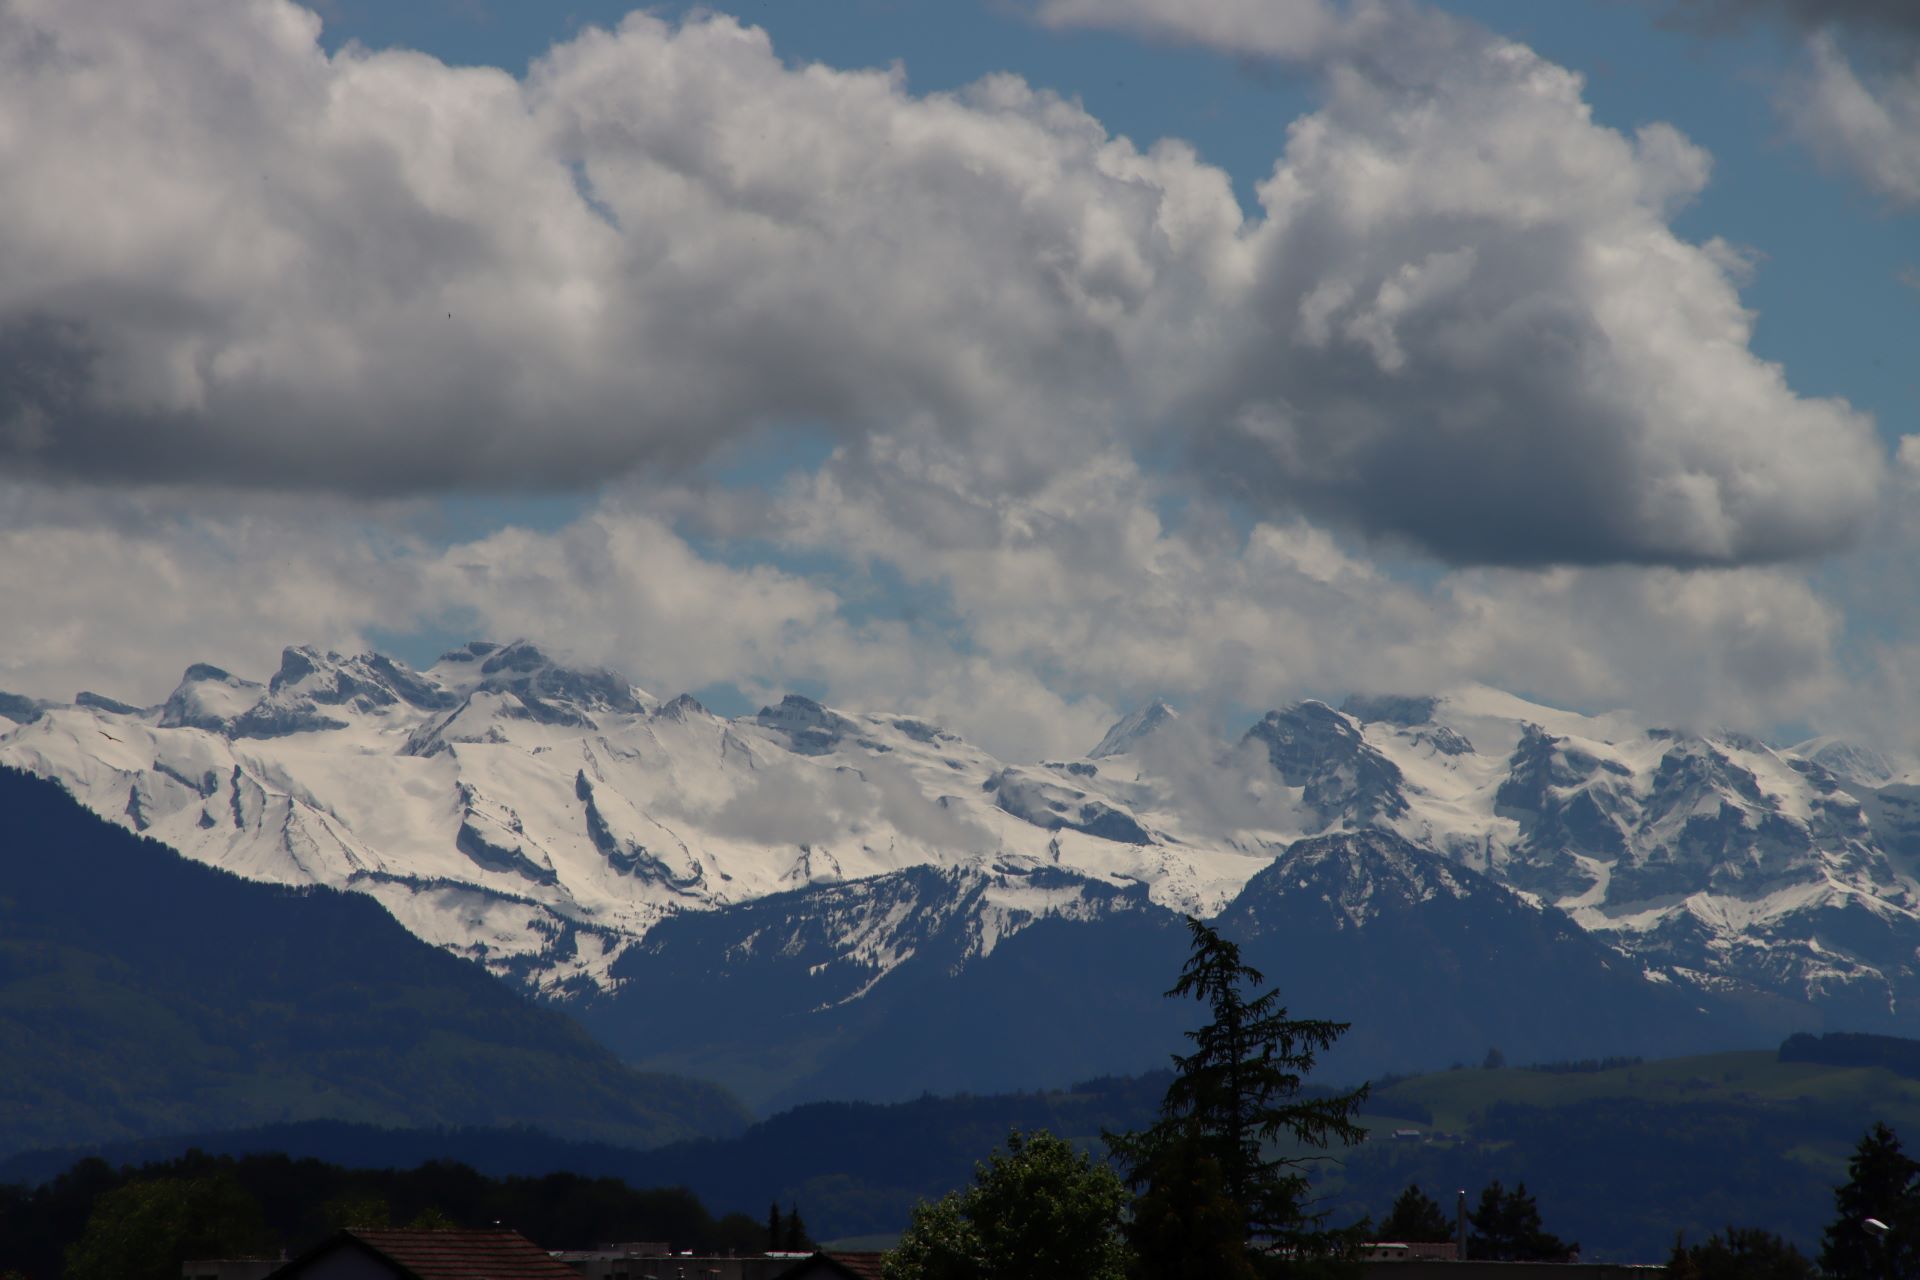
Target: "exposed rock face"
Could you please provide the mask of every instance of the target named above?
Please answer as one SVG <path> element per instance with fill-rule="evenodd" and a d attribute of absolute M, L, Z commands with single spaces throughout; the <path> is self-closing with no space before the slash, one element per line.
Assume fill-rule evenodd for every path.
<path fill-rule="evenodd" d="M 1353 719 L 1315 700 L 1269 713 L 1248 732 L 1247 738 L 1265 746 L 1271 765 L 1288 786 L 1303 788 L 1303 801 L 1319 817 L 1321 830 L 1346 823 L 1363 825 L 1399 817 L 1407 813 L 1401 770 L 1371 745 Z"/>
<path fill-rule="evenodd" d="M 1028 771 L 1009 768 L 996 773 L 982 785 L 993 794 L 998 808 L 1047 831 L 1071 830 L 1123 844 L 1142 845 L 1153 843 L 1153 836 L 1130 815 L 1074 787 L 1062 785 Z M 1070 776 L 1093 777 L 1097 774 L 1074 772 Z"/>
<path fill-rule="evenodd" d="M 756 718 L 757 724 L 783 734 L 790 750 L 807 755 L 820 756 L 832 752 L 850 727 L 850 721 L 810 699 L 798 694 L 787 694 L 777 706 L 761 708 Z"/>
<path fill-rule="evenodd" d="M 1178 713 L 1163 701 L 1157 699 L 1114 724 L 1100 742 L 1089 754 L 1090 759 L 1096 760 L 1137 750 L 1158 731 L 1178 720 Z"/>

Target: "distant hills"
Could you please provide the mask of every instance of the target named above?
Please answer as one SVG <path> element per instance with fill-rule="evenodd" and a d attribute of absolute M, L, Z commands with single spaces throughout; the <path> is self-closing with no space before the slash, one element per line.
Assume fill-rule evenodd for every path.
<path fill-rule="evenodd" d="M 1413 1181 L 1450 1208 L 1454 1190 L 1525 1180 L 1552 1231 L 1581 1241 L 1587 1259 L 1659 1262 L 1680 1230 L 1693 1241 L 1731 1225 L 1762 1225 L 1811 1248 L 1833 1212 L 1831 1189 L 1845 1178 L 1846 1157 L 1866 1127 L 1880 1118 L 1920 1146 L 1920 1083 L 1882 1067 L 1788 1060 L 1774 1052 L 1754 1051 L 1639 1062 L 1563 1064 L 1553 1069 L 1468 1067 L 1378 1082 L 1363 1118 L 1372 1140 L 1319 1165 L 1314 1174 L 1319 1205 L 1344 1222 L 1381 1213 Z M 324 1121 L 109 1145 L 98 1150 L 115 1165 L 167 1161 L 192 1148 L 226 1156 L 277 1151 L 348 1166 L 410 1168 L 430 1160 L 458 1160 L 492 1176 L 536 1176 L 560 1169 L 586 1178 L 615 1177 L 634 1187 L 685 1186 L 713 1211 L 763 1216 L 767 1202 L 796 1203 L 821 1238 L 897 1232 L 914 1202 L 962 1185 L 1011 1126 L 1044 1127 L 1098 1150 L 1101 1131 L 1142 1127 L 1151 1120 L 1169 1077 L 1162 1073 L 1045 1092 L 920 1098 L 888 1105 L 813 1103 L 774 1116 L 731 1138 L 684 1142 L 645 1152 L 515 1130 L 397 1131 Z M 0 1160 L 0 1184 L 47 1179 L 91 1151 L 72 1148 Z"/>
<path fill-rule="evenodd" d="M 707 1084 L 631 1071 L 559 1013 L 537 1007 L 479 968 L 416 939 L 376 903 L 358 895 L 256 884 L 193 862 L 92 815 L 52 782 L 0 768 L 0 1152 L 325 1117 L 397 1126 L 526 1125 L 640 1146 L 737 1130 L 746 1118 L 729 1096 Z"/>

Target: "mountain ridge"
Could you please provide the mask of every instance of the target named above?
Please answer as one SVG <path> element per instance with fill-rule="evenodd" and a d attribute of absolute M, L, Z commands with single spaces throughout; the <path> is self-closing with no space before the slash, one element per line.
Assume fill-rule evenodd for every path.
<path fill-rule="evenodd" d="M 1215 741 L 1159 700 L 1122 719 L 1087 758 L 1024 763 L 1001 760 L 921 716 L 840 710 L 795 693 L 746 717 L 717 717 L 686 695 L 665 702 L 609 670 L 570 667 L 525 641 L 467 644 L 421 672 L 384 656 L 291 648 L 265 683 L 196 665 L 160 707 L 137 709 L 95 695 L 0 724 L 0 760 L 55 779 L 103 817 L 250 878 L 369 893 L 418 935 L 545 995 L 588 1008 L 618 1004 L 651 940 L 696 937 L 698 917 L 755 918 L 755 902 L 826 915 L 789 921 L 820 972 L 861 975 L 828 1000 L 829 980 L 790 987 L 801 1008 L 870 1000 L 927 946 L 949 976 L 990 960 L 995 946 L 1046 921 L 1088 930 L 1137 896 L 1141 911 L 1217 917 L 1301 842 L 1378 830 L 1570 920 L 1602 960 L 1711 1011 L 1740 1010 L 1774 1030 L 1920 1028 L 1919 771 L 1829 738 L 1780 749 L 1734 733 L 1693 734 L 1549 708 L 1481 687 L 1418 695 L 1367 695 L 1274 708 L 1232 742 Z M 872 915 L 919 867 L 969 882 L 950 935 L 925 929 L 918 889 Z M 1506 913 L 1505 899 L 1480 893 L 1484 910 Z"/>

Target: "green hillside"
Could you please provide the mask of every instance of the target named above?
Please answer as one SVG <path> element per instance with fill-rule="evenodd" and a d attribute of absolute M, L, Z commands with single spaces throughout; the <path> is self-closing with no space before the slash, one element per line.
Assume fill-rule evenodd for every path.
<path fill-rule="evenodd" d="M 1336 1216 L 1380 1215 L 1400 1189 L 1413 1181 L 1448 1207 L 1461 1187 L 1473 1195 L 1490 1180 L 1523 1181 L 1536 1194 L 1551 1231 L 1585 1243 L 1588 1258 L 1659 1261 L 1678 1231 L 1695 1240 L 1729 1225 L 1764 1225 L 1810 1248 L 1832 1215 L 1832 1187 L 1844 1179 L 1846 1158 L 1868 1125 L 1882 1119 L 1920 1145 L 1920 1082 L 1884 1068 L 1781 1061 L 1772 1050 L 1694 1056 L 1590 1070 L 1461 1068 L 1382 1083 L 1373 1093 L 1365 1122 L 1374 1135 L 1365 1147 L 1321 1168 L 1319 1187 Z M 1394 1138 L 1395 1130 L 1418 1130 L 1419 1138 Z"/>
<path fill-rule="evenodd" d="M 1810 1247 L 1831 1215 L 1831 1188 L 1844 1177 L 1845 1156 L 1871 1121 L 1882 1117 L 1920 1147 L 1920 1083 L 1886 1070 L 1780 1062 L 1770 1051 L 1667 1060 L 1593 1072 L 1462 1069 L 1384 1083 L 1364 1118 L 1371 1140 L 1318 1166 L 1316 1193 L 1337 1222 L 1382 1215 L 1405 1184 L 1415 1181 L 1450 1208 L 1455 1189 L 1522 1181 L 1536 1194 L 1550 1230 L 1581 1242 L 1588 1259 L 1661 1261 L 1679 1230 L 1696 1240 L 1729 1225 L 1764 1225 Z M 438 1157 L 459 1160 L 496 1175 L 535 1175 L 560 1170 L 647 1185 L 685 1185 L 717 1211 L 762 1212 L 767 1200 L 800 1204 L 814 1230 L 827 1237 L 897 1232 L 915 1201 L 961 1186 L 1011 1126 L 1047 1128 L 1097 1151 L 1102 1131 L 1142 1127 L 1152 1119 L 1168 1078 L 1163 1074 L 1040 1093 L 923 1098 L 896 1104 L 816 1103 L 772 1116 L 730 1139 L 685 1142 L 645 1152 L 516 1132 L 384 1132 L 339 1125 L 300 1125 L 109 1146 L 101 1151 L 114 1163 L 167 1159 L 195 1146 L 213 1152 L 285 1151 L 347 1165 L 405 1168 Z M 0 1180 L 35 1181 L 73 1163 L 84 1150 L 0 1162 Z M 1395 1140 L 1394 1129 L 1418 1129 L 1420 1140 Z"/>
<path fill-rule="evenodd" d="M 1431 1128 L 1463 1130 L 1494 1106 L 1561 1107 L 1604 1099 L 1629 1099 L 1658 1104 L 1730 1104 L 1764 1110 L 1814 1104 L 1872 1109 L 1898 1129 L 1906 1120 L 1920 1137 L 1920 1080 L 1904 1078 L 1887 1069 L 1781 1061 L 1774 1050 L 1690 1056 L 1589 1071 L 1556 1071 L 1520 1068 L 1465 1068 L 1410 1077 L 1374 1090 L 1376 1099 L 1393 1104 L 1414 1104 L 1432 1113 Z"/>
<path fill-rule="evenodd" d="M 52 783 L 0 769 L 0 1152 L 318 1118 L 400 1126 L 525 1125 L 641 1146 L 740 1129 L 746 1117 L 724 1092 L 683 1079 L 634 1072 L 556 1012 L 537 1008 L 477 967 L 416 940 L 367 897 L 323 891 L 297 892 L 244 881 L 193 862 L 90 815 Z"/>

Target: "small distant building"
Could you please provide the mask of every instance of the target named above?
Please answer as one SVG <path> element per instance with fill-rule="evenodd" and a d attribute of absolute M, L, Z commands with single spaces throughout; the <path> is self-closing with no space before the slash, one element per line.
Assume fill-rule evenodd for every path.
<path fill-rule="evenodd" d="M 880 1280 L 884 1254 L 873 1252 L 776 1252 L 756 1255 L 718 1256 L 676 1253 L 660 1245 L 609 1245 L 596 1250 L 562 1251 L 552 1255 L 585 1280 Z"/>
<path fill-rule="evenodd" d="M 287 1262 L 283 1256 L 278 1258 L 232 1258 L 188 1260 L 182 1264 L 181 1280 L 263 1280 Z"/>
<path fill-rule="evenodd" d="M 1389 1256 L 1362 1256 L 1359 1273 L 1368 1280 L 1659 1280 L 1667 1274 L 1665 1266 L 1567 1262 L 1502 1262 L 1463 1260 L 1400 1253 Z"/>
<path fill-rule="evenodd" d="M 579 1273 L 515 1231 L 504 1229 L 355 1229 L 346 1229 L 271 1272 L 268 1280 L 581 1280 Z"/>
<path fill-rule="evenodd" d="M 726 1256 L 675 1252 L 664 1246 L 638 1249 L 622 1246 L 611 1246 L 593 1250 L 563 1250 L 551 1255 L 569 1268 L 574 1280 L 760 1280 L 782 1280 L 797 1266 L 815 1255 L 805 1252 Z"/>
<path fill-rule="evenodd" d="M 1456 1242 L 1406 1242 L 1382 1241 L 1363 1243 L 1360 1247 L 1359 1257 L 1363 1261 L 1390 1261 L 1437 1260 L 1452 1261 L 1458 1259 L 1458 1246 Z"/>

